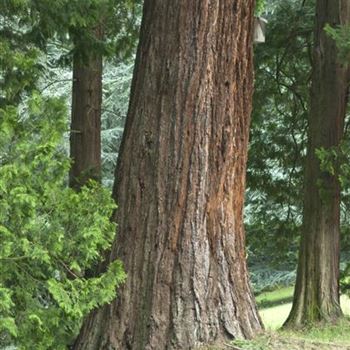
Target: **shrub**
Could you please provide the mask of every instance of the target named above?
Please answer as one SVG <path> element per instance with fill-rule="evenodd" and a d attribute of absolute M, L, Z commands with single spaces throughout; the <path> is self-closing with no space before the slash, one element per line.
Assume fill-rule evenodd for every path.
<path fill-rule="evenodd" d="M 45 99 L 34 93 L 19 114 L 19 108 L 8 106 L 0 111 L 0 313 L 0 345 L 12 344 L 21 349 L 66 349 L 80 327 L 83 317 L 95 307 L 111 301 L 115 296 L 115 288 L 124 281 L 125 275 L 120 261 L 114 261 L 108 267 L 105 272 L 90 278 L 84 276 L 84 271 L 91 270 L 101 261 L 104 251 L 109 248 L 115 235 L 116 225 L 109 220 L 116 207 L 112 200 L 109 192 L 98 184 L 91 182 L 78 193 L 67 187 L 67 176 L 70 164 L 62 146 L 63 135 L 66 129 L 66 110 L 60 99 Z"/>

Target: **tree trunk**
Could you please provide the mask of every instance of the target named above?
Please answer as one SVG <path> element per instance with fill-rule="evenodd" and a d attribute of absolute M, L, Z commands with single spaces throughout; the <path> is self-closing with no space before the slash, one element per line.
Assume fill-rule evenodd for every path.
<path fill-rule="evenodd" d="M 348 87 L 348 69 L 338 61 L 336 43 L 325 33 L 324 28 L 327 23 L 334 25 L 348 24 L 350 16 L 350 7 L 347 0 L 317 0 L 315 40 L 313 58 L 313 71 L 311 93 L 311 110 L 309 120 L 309 141 L 307 159 L 305 170 L 304 211 L 303 234 L 299 256 L 299 261 L 293 307 L 285 326 L 290 327 L 297 327 L 322 321 L 334 321 L 342 315 L 339 298 L 339 256 L 340 234 L 340 187 L 337 177 L 321 171 L 320 162 L 314 151 L 322 147 L 326 149 L 339 145 L 343 135 L 344 120 L 346 111 Z"/>
<path fill-rule="evenodd" d="M 243 209 L 247 152 L 253 83 L 252 44 L 254 0 L 205 1 L 201 0 L 146 0 L 131 95 L 131 100 L 117 168 L 114 195 L 119 207 L 116 217 L 119 238 L 112 250 L 111 259 L 118 257 L 124 262 L 128 278 L 116 301 L 92 313 L 85 322 L 73 349 L 130 349 L 134 350 L 193 349 L 205 343 L 218 342 L 240 337 L 250 337 L 262 328 L 251 289 L 246 266 L 245 239 L 243 224 Z"/>
<path fill-rule="evenodd" d="M 87 180 L 92 179 L 100 181 L 101 175 L 101 113 L 102 91 L 102 55 L 96 52 L 83 55 L 83 60 L 81 53 L 77 53 L 74 57 L 73 62 L 73 79 L 72 102 L 71 124 L 70 147 L 70 156 L 72 160 L 72 165 L 69 179 L 71 187 L 78 188 L 86 183 Z M 100 26 L 94 31 L 97 39 L 102 39 L 103 34 Z"/>

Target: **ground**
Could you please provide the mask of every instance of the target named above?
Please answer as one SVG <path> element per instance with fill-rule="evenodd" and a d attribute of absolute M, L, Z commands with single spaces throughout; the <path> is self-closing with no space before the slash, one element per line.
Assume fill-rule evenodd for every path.
<path fill-rule="evenodd" d="M 228 344 L 223 344 L 222 348 L 214 347 L 205 348 L 207 350 L 290 350 L 350 350 L 350 319 L 346 318 L 337 324 L 325 327 L 321 326 L 298 332 L 285 331 L 277 330 L 282 326 L 288 315 L 291 307 L 293 288 L 282 288 L 274 291 L 261 294 L 257 297 L 260 313 L 266 329 L 266 331 L 255 339 L 251 341 L 242 341 L 238 340 Z M 350 318 L 350 299 L 345 296 L 341 296 L 341 303 L 344 314 Z"/>
<path fill-rule="evenodd" d="M 259 307 L 261 316 L 265 325 L 266 329 L 271 330 L 275 330 L 281 327 L 284 322 L 288 316 L 289 312 L 291 308 L 292 304 L 293 287 L 289 287 L 287 288 L 283 288 L 270 292 L 263 293 L 256 297 Z M 345 315 L 350 316 L 350 299 L 343 295 L 341 298 L 341 303 L 342 309 Z M 350 341 L 350 333 L 349 335 L 349 343 Z"/>

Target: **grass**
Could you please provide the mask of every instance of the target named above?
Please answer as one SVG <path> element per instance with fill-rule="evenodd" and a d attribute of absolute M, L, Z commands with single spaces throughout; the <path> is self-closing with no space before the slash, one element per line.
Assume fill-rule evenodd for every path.
<path fill-rule="evenodd" d="M 292 303 L 291 303 L 293 292 L 293 287 L 286 287 L 288 288 L 283 288 L 270 292 L 266 292 L 261 294 L 256 298 L 262 320 L 267 330 L 275 330 L 279 329 L 287 318 L 291 309 Z M 350 300 L 347 296 L 343 295 L 341 298 L 341 306 L 343 311 L 345 315 L 350 316 Z"/>
<path fill-rule="evenodd" d="M 310 350 L 350 350 L 350 322 L 348 319 L 344 319 L 337 324 L 323 327 L 316 327 L 301 331 L 267 331 L 262 335 L 251 341 L 245 340 L 237 340 L 232 343 L 232 349 L 241 350 L 297 350 L 301 349 Z"/>
<path fill-rule="evenodd" d="M 297 350 L 301 349 L 310 350 L 350 350 L 350 322 L 348 318 L 341 321 L 337 324 L 323 327 L 316 327 L 301 331 L 293 331 L 277 330 L 282 326 L 288 315 L 292 306 L 291 302 L 293 293 L 293 287 L 288 287 L 260 294 L 256 299 L 259 307 L 261 317 L 267 330 L 265 333 L 250 341 L 244 340 L 237 340 L 232 343 L 232 347 L 226 349 L 239 350 Z M 350 299 L 345 296 L 341 296 L 341 305 L 345 315 L 350 316 Z"/>
<path fill-rule="evenodd" d="M 291 303 L 293 292 L 293 286 L 259 294 L 256 298 L 260 313 L 266 329 L 264 333 L 252 340 L 236 340 L 229 344 L 220 348 L 216 347 L 207 347 L 206 350 L 302 350 L 350 350 L 350 299 L 345 296 L 341 296 L 341 304 L 344 314 L 348 316 L 335 325 L 331 325 L 320 327 L 309 328 L 301 331 L 293 331 L 279 330 L 288 316 L 291 308 Z"/>
<path fill-rule="evenodd" d="M 282 288 L 269 292 L 264 292 L 258 295 L 256 298 L 257 303 L 260 309 L 264 309 L 270 307 L 283 304 L 286 303 L 291 302 L 293 297 L 293 287 L 284 287 L 286 288 Z"/>
<path fill-rule="evenodd" d="M 291 309 L 292 304 L 290 303 L 286 303 L 288 304 L 284 304 L 260 310 L 260 315 L 264 324 L 266 329 L 269 330 L 275 330 L 279 329 L 287 318 Z"/>
<path fill-rule="evenodd" d="M 316 327 L 310 328 L 304 331 L 279 331 L 279 334 L 285 337 L 301 339 L 302 340 L 323 343 L 334 343 L 344 345 L 344 344 L 350 346 L 350 322 L 347 318 L 340 321 L 334 325 L 330 325 L 322 327 Z"/>

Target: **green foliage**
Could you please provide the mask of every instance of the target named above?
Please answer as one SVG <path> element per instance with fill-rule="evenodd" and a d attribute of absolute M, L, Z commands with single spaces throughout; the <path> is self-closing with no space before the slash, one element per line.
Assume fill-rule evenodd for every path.
<path fill-rule="evenodd" d="M 2 70 L 4 79 L 0 81 L 0 105 L 3 92 L 3 103 L 9 103 L 9 99 L 13 94 L 12 103 L 19 103 L 26 93 L 35 87 L 44 95 L 49 97 L 64 97 L 68 106 L 70 106 L 72 85 L 71 70 L 71 63 L 72 55 L 79 51 L 82 57 L 94 50 L 98 51 L 109 58 L 105 61 L 103 78 L 102 133 L 102 168 L 103 184 L 111 189 L 114 179 L 114 171 L 129 101 L 129 94 L 138 29 L 141 18 L 141 1 L 125 0 L 116 2 L 111 0 L 94 0 L 56 1 L 40 0 L 33 2 L 22 1 L 20 7 L 15 0 L 9 0 L 4 3 L 0 3 L 0 16 L 3 15 L 3 28 L 0 24 L 1 45 L 6 46 L 6 56 L 3 50 L 0 54 L 3 58 Z M 103 28 L 105 40 L 97 42 L 91 31 L 86 29 L 96 25 L 96 21 L 107 11 L 109 15 L 103 21 Z M 15 56 L 26 58 L 21 65 L 13 60 Z M 24 25 L 18 33 L 18 18 Z M 68 137 L 66 137 L 65 147 L 68 148 Z M 19 76 L 16 80 L 13 71 Z M 11 46 L 8 44 L 11 37 Z M 46 52 L 40 52 L 40 48 Z M 26 91 L 23 84 L 27 86 Z"/>
<path fill-rule="evenodd" d="M 266 0 L 257 0 L 256 3 L 255 11 L 256 15 L 260 15 L 264 10 L 266 5 Z"/>
<path fill-rule="evenodd" d="M 0 235 L 1 239 L 0 254 L 0 338 L 3 343 L 15 344 L 20 349 L 65 349 L 78 329 L 83 317 L 95 307 L 111 301 L 115 296 L 115 288 L 126 278 L 120 262 L 116 261 L 109 266 L 106 272 L 93 278 L 84 277 L 84 272 L 94 267 L 101 259 L 101 253 L 109 248 L 115 234 L 116 227 L 109 219 L 115 207 L 109 192 L 92 182 L 78 193 L 67 187 L 66 181 L 69 163 L 62 146 L 62 137 L 66 129 L 66 111 L 61 100 L 44 98 L 34 92 L 25 107 L 27 117 L 23 117 L 18 108 L 8 106 L 0 110 Z"/>
<path fill-rule="evenodd" d="M 248 249 L 248 257 L 253 285 L 257 293 L 271 285 L 287 285 L 293 281 L 298 247 L 298 238 L 301 232 L 303 197 L 303 164 L 305 160 L 307 135 L 307 122 L 309 110 L 309 92 L 311 77 L 312 38 L 314 17 L 314 1 L 308 2 L 279 0 L 266 2 L 265 16 L 268 20 L 266 44 L 255 47 L 256 77 L 253 114 L 248 162 L 248 173 L 246 199 L 246 226 Z M 350 249 L 350 170 L 348 121 L 346 126 L 345 141 L 338 149 L 317 150 L 323 171 L 338 176 L 342 187 L 341 220 L 342 242 L 341 286 L 343 291 L 349 291 L 349 255 L 345 253 Z M 336 42 L 342 59 L 349 62 L 349 27 L 333 28 L 327 25 L 326 30 Z M 328 195 L 323 191 L 323 196 Z"/>
<path fill-rule="evenodd" d="M 264 337 L 265 336 L 260 336 L 253 340 L 247 340 L 239 339 L 235 340 L 232 342 L 233 346 L 236 346 L 235 349 L 246 350 L 270 350 L 268 338 Z"/>
<path fill-rule="evenodd" d="M 332 147 L 328 149 L 321 148 L 316 150 L 316 154 L 320 162 L 320 166 L 322 171 L 334 176 L 337 176 L 343 189 L 348 189 L 350 186 L 350 145 L 349 140 L 345 139 L 336 147 Z"/>
<path fill-rule="evenodd" d="M 44 26 L 42 21 L 50 19 L 50 10 L 57 10 L 56 16 L 62 15 L 58 7 L 65 5 L 83 5 L 79 8 L 70 9 L 71 13 L 83 11 L 88 2 L 6 0 L 0 3 L 0 61 L 0 247 L 0 347 L 7 344 L 16 345 L 18 349 L 66 349 L 79 328 L 83 317 L 95 307 L 111 301 L 115 296 L 115 288 L 126 279 L 121 264 L 118 260 L 107 266 L 105 272 L 88 279 L 86 272 L 93 271 L 109 248 L 114 237 L 116 228 L 109 220 L 115 208 L 108 191 L 92 181 L 78 193 L 66 187 L 69 164 L 64 143 L 67 126 L 67 113 L 64 101 L 51 97 L 61 95 L 60 91 L 50 92 L 51 81 L 45 73 L 73 48 L 67 37 L 68 29 L 63 27 L 61 32 L 51 22 Z M 48 60 L 42 51 L 51 46 L 57 55 L 52 61 Z M 86 23 L 77 21 L 76 27 L 90 25 L 89 18 Z M 68 44 L 62 51 L 56 44 L 65 44 L 64 37 Z M 44 95 L 34 90 L 41 87 L 46 91 Z M 49 39 L 56 40 L 54 44 L 46 45 Z M 80 12 L 82 17 L 88 17 L 86 13 Z"/>
<path fill-rule="evenodd" d="M 334 40 L 335 40 L 339 53 L 339 57 L 341 61 L 347 64 L 350 62 L 350 25 L 333 27 L 328 24 L 327 24 L 325 28 L 325 30 L 330 37 Z"/>
<path fill-rule="evenodd" d="M 116 55 L 119 57 L 130 57 L 136 43 L 136 39 L 139 25 L 140 1 L 130 0 L 117 1 L 111 0 L 64 0 L 52 2 L 51 0 L 37 0 L 29 6 L 31 15 L 26 23 L 31 27 L 30 38 L 34 43 L 45 50 L 48 41 L 54 39 L 62 44 L 68 45 L 71 49 L 67 54 L 62 55 L 59 62 L 68 64 L 73 56 L 84 60 L 95 51 L 103 56 L 111 57 Z M 97 28 L 103 33 L 103 38 L 97 38 L 95 32 Z"/>
<path fill-rule="evenodd" d="M 341 292 L 350 296 L 350 266 L 349 259 L 347 259 L 347 262 L 344 262 L 340 264 L 340 286 Z"/>
<path fill-rule="evenodd" d="M 102 106 L 101 127 L 102 151 L 101 155 L 102 161 L 102 182 L 105 187 L 112 188 L 114 180 L 114 172 L 125 123 L 129 102 L 130 87 L 131 83 L 134 64 L 133 58 L 119 62 L 106 62 L 103 75 L 103 93 Z M 50 45 L 48 51 L 49 61 L 45 66 L 45 77 L 40 79 L 39 84 L 39 88 L 45 96 L 63 97 L 67 105 L 70 106 L 72 85 L 70 68 L 64 67 L 51 66 L 49 62 L 56 60 L 60 55 L 55 45 Z M 65 144 L 68 149 L 68 137 L 66 137 Z"/>
<path fill-rule="evenodd" d="M 314 11 L 313 4 L 308 1 L 303 7 L 300 1 L 278 0 L 280 1 L 267 1 L 264 17 L 269 21 L 267 28 L 266 43 L 255 47 L 256 75 L 254 101 L 249 150 L 245 218 L 248 247 L 248 258 L 251 266 L 263 265 L 265 269 L 268 265 L 275 265 L 272 270 L 285 271 L 294 271 L 302 220 L 303 176 L 303 164 L 306 151 L 307 120 L 309 107 L 308 101 L 311 70 L 310 53 L 312 41 Z"/>
<path fill-rule="evenodd" d="M 321 148 L 316 150 L 316 155 L 320 162 L 320 167 L 322 171 L 334 176 L 336 175 L 337 159 L 340 154 L 339 151 L 338 147 L 332 147 L 332 148 L 325 150 L 327 149 Z"/>
<path fill-rule="evenodd" d="M 260 264 L 252 265 L 249 270 L 250 274 L 250 279 L 255 293 L 258 294 L 262 292 L 274 289 L 293 285 L 295 281 L 296 275 L 296 271 L 293 269 L 287 270 L 289 269 L 283 270 L 275 268 L 267 263 L 264 265 Z"/>
<path fill-rule="evenodd" d="M 39 50 L 25 41 L 26 33 L 26 29 L 20 28 L 18 18 L 11 15 L 6 16 L 2 3 L 0 3 L 0 56 L 1 60 L 0 71 L 0 108 L 9 103 L 15 104 L 19 102 L 24 93 L 28 92 L 36 86 L 36 83 L 41 71 L 38 58 L 40 54 Z"/>
<path fill-rule="evenodd" d="M 116 57 L 120 60 L 131 57 L 136 46 L 140 22 L 141 0 L 125 0 L 121 1 L 107 0 L 62 0 L 58 1 L 44 0 L 29 1 L 7 0 L 0 3 L 0 39 L 12 44 L 11 51 L 18 47 L 22 52 L 36 48 L 46 51 L 49 45 L 56 45 L 60 48 L 61 52 L 52 64 L 70 66 L 73 56 L 83 61 L 95 53 L 112 59 Z M 96 30 L 104 34 L 100 37 L 96 35 Z M 17 75 L 22 71 L 16 70 Z"/>
<path fill-rule="evenodd" d="M 342 191 L 342 222 L 341 220 L 342 225 L 341 229 L 343 234 L 342 237 L 342 247 L 344 252 L 348 252 L 350 245 L 349 221 L 348 214 L 350 203 L 350 145 L 347 134 L 345 138 L 338 147 L 332 147 L 328 149 L 321 148 L 316 150 L 316 154 L 320 162 L 320 167 L 323 172 L 332 176 L 336 176 L 338 178 Z M 350 295 L 350 258 L 349 254 L 345 253 L 342 256 L 342 260 L 340 268 L 340 284 L 342 292 Z M 322 180 L 319 181 L 321 196 L 327 195 L 322 188 Z"/>
<path fill-rule="evenodd" d="M 102 117 L 102 175 L 104 185 L 111 188 L 114 181 L 114 172 L 125 123 L 129 102 L 130 87 L 133 73 L 134 61 L 130 59 L 115 65 L 108 63 L 105 67 L 105 71 L 103 77 L 104 85 L 103 94 Z"/>

